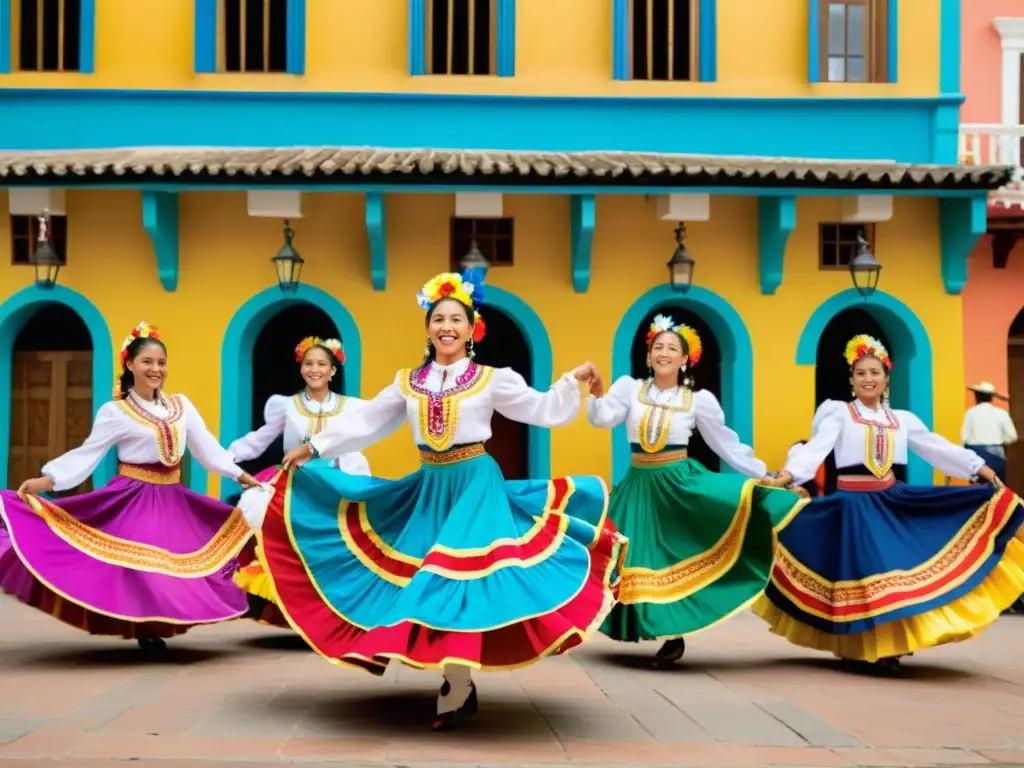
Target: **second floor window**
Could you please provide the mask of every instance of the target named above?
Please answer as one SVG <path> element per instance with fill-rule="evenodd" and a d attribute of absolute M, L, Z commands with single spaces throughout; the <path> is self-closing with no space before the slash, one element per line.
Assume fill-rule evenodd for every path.
<path fill-rule="evenodd" d="M 218 9 L 222 60 L 221 71 L 245 73 L 264 72 L 287 72 L 287 0 L 222 0 Z"/>
<path fill-rule="evenodd" d="M 858 238 L 862 237 L 867 241 L 869 249 L 874 250 L 875 240 L 875 228 L 873 224 L 857 224 L 821 223 L 819 229 L 819 268 L 823 270 L 848 269 L 850 264 L 858 250 Z"/>
<path fill-rule="evenodd" d="M 426 7 L 427 55 L 426 70 L 428 74 L 447 75 L 492 75 L 496 73 L 496 51 L 497 17 L 495 0 L 427 0 Z"/>
<path fill-rule="evenodd" d="M 631 0 L 629 12 L 631 49 L 630 54 L 632 80 L 685 81 L 698 79 L 697 51 L 698 47 L 698 0 Z"/>
<path fill-rule="evenodd" d="M 18 32 L 17 36 L 18 52 L 16 58 L 19 71 L 46 72 L 76 72 L 80 70 L 81 22 L 81 0 L 15 0 L 11 9 L 18 14 L 12 25 Z"/>
<path fill-rule="evenodd" d="M 821 48 L 822 66 L 828 82 L 879 82 L 884 80 L 886 74 L 885 59 L 887 0 L 821 0 Z"/>

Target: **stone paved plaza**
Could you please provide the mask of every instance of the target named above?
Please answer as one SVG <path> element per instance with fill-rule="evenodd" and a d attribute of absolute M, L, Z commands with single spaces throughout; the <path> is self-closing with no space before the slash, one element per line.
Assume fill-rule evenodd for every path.
<path fill-rule="evenodd" d="M 382 681 L 358 671 L 330 667 L 286 632 L 243 622 L 201 629 L 172 642 L 167 661 L 147 664 L 133 644 L 83 635 L 0 596 L 0 766 L 101 768 L 120 765 L 151 768 L 234 768 L 279 765 L 372 767 L 425 766 L 857 766 L 1024 765 L 1024 617 L 1008 616 L 974 642 L 924 652 L 907 661 L 902 679 L 888 680 L 853 674 L 825 655 L 803 652 L 768 634 L 761 621 L 749 614 L 691 639 L 686 663 L 674 671 L 653 671 L 647 664 L 657 645 L 623 646 L 598 638 L 576 653 L 514 672 L 478 676 L 481 711 L 462 731 L 436 735 L 429 730 L 438 680 L 437 674 L 392 667 Z"/>

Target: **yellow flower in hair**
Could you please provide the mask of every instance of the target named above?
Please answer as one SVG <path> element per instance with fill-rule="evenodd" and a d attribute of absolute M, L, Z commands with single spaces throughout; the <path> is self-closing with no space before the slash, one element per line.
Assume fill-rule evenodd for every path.
<path fill-rule="evenodd" d="M 454 273 L 441 273 L 428 281 L 417 295 L 417 303 L 423 309 L 429 309 L 431 305 L 444 298 L 456 299 L 472 309 L 474 305 L 472 295 L 474 291 L 474 286 L 464 281 L 461 275 Z"/>
<path fill-rule="evenodd" d="M 698 363 L 702 355 L 702 344 L 699 334 L 691 327 L 685 324 L 675 325 L 672 317 L 660 314 L 655 316 L 650 326 L 645 342 L 650 346 L 656 336 L 662 332 L 671 331 L 683 338 L 687 346 L 689 363 L 692 367 Z"/>
<path fill-rule="evenodd" d="M 301 340 L 295 349 L 296 362 L 301 364 L 308 350 L 316 346 L 322 347 L 330 352 L 340 364 L 344 364 L 345 358 L 341 341 L 337 339 L 325 339 L 315 336 L 309 336 Z"/>
<path fill-rule="evenodd" d="M 874 357 L 881 361 L 887 370 L 892 370 L 892 363 L 888 352 L 884 346 L 878 339 L 866 334 L 859 334 L 851 339 L 847 344 L 844 353 L 844 357 L 851 368 L 861 359 L 866 356 Z"/>
<path fill-rule="evenodd" d="M 127 359 L 128 348 L 133 341 L 140 338 L 146 338 L 159 339 L 160 335 L 157 329 L 144 320 L 138 324 L 124 340 L 121 346 L 120 359 L 122 367 Z"/>

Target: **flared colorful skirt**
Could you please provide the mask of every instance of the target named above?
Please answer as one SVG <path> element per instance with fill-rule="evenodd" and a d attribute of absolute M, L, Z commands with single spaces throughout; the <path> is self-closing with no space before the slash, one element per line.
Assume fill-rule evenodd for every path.
<path fill-rule="evenodd" d="M 278 477 L 259 539 L 280 606 L 291 624 L 317 652 L 329 661 L 381 674 L 391 658 L 423 670 L 453 663 L 486 670 L 513 669 L 577 646 L 598 627 L 613 604 L 618 571 L 627 544 L 606 518 L 608 492 L 601 478 L 581 476 L 546 480 L 506 480 L 482 445 L 468 445 L 440 453 L 421 451 L 422 469 L 397 481 L 349 475 L 316 460 Z"/>
<path fill-rule="evenodd" d="M 889 480 L 873 482 L 877 490 L 844 490 L 813 500 L 780 535 L 780 552 L 766 594 L 754 607 L 775 633 L 802 647 L 828 651 L 842 658 L 869 662 L 905 655 L 924 648 L 969 639 L 996 620 L 1024 591 L 1024 512 L 1018 496 L 1009 489 L 983 485 L 963 487 L 913 486 Z"/>
<path fill-rule="evenodd" d="M 246 593 L 249 606 L 247 617 L 265 625 L 283 628 L 291 628 L 279 607 L 276 591 L 265 565 L 261 543 L 254 537 L 239 555 L 239 568 L 234 578 L 236 585 Z M 256 475 L 255 479 L 261 483 L 274 481 L 280 471 L 278 465 L 264 469 Z"/>
<path fill-rule="evenodd" d="M 756 480 L 739 475 L 712 473 L 679 449 L 653 454 L 634 453 L 632 467 L 612 492 L 609 515 L 619 532 L 630 541 L 620 584 L 619 600 L 600 630 L 614 640 L 631 642 L 682 637 L 711 627 L 746 609 L 762 594 L 769 580 L 776 553 L 776 534 L 809 502 L 793 492 L 758 485 Z"/>
<path fill-rule="evenodd" d="M 133 638 L 141 636 L 168 637 L 184 633 L 192 626 L 239 618 L 248 610 L 245 596 L 232 581 L 236 556 L 253 534 L 240 511 L 182 486 L 178 467 L 121 465 L 118 475 L 104 487 L 85 494 L 53 501 L 33 496 L 24 502 L 12 491 L 0 491 L 0 589 L 23 602 L 91 634 Z"/>

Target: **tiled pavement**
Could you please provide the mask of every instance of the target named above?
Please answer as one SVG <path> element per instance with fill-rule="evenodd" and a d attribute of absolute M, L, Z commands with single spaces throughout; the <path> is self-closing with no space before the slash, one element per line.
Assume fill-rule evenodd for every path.
<path fill-rule="evenodd" d="M 769 635 L 759 620 L 747 614 L 691 640 L 686 665 L 668 673 L 649 670 L 646 662 L 657 646 L 616 646 L 601 638 L 566 658 L 552 659 L 517 672 L 478 676 L 482 711 L 463 731 L 438 735 L 428 731 L 438 680 L 435 674 L 393 667 L 382 681 L 360 672 L 332 668 L 284 633 L 243 622 L 197 630 L 171 643 L 172 653 L 165 663 L 145 663 L 132 644 L 81 635 L 0 596 L 0 766 L 108 768 L 130 760 L 132 768 L 250 768 L 285 764 L 366 768 L 469 765 L 492 766 L 921 766 L 993 764 L 1024 765 L 1024 617 L 1007 617 L 972 643 L 931 650 L 908 660 L 902 680 L 884 680 L 848 673 L 824 655 L 802 652 Z"/>

